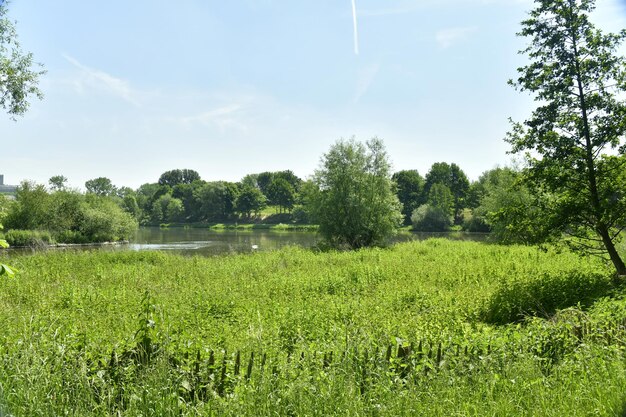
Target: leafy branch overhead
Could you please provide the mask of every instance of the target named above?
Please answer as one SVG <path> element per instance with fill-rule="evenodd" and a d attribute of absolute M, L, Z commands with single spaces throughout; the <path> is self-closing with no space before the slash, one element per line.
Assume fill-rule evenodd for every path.
<path fill-rule="evenodd" d="M 34 64 L 32 53 L 25 53 L 21 50 L 14 24 L 6 17 L 7 11 L 6 4 L 0 3 L 0 105 L 13 119 L 24 114 L 29 106 L 29 99 L 34 96 L 40 99 L 44 96 L 38 87 L 39 77 L 45 73 L 41 68 L 41 64 Z"/>

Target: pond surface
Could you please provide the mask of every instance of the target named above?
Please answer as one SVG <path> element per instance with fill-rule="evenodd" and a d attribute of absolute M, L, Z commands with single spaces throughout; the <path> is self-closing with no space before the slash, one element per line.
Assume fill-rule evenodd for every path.
<path fill-rule="evenodd" d="M 135 251 L 152 250 L 167 251 L 185 255 L 211 256 L 224 254 L 241 253 L 276 250 L 286 246 L 293 245 L 307 248 L 315 246 L 319 240 L 319 236 L 315 232 L 293 231 L 247 230 L 213 230 L 206 228 L 140 228 L 136 233 L 129 244 L 57 247 L 44 249 L 25 249 L 17 248 L 9 251 L 9 256 L 44 250 L 74 250 Z M 456 232 L 444 233 L 423 233 L 401 232 L 393 238 L 391 243 L 419 240 L 423 240 L 434 237 L 443 237 L 456 240 L 465 240 L 482 241 L 486 240 L 486 234 L 473 234 Z"/>

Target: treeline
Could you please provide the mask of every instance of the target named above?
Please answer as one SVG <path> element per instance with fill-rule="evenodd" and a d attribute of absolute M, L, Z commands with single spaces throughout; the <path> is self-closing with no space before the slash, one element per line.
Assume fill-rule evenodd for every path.
<path fill-rule="evenodd" d="M 98 242 L 111 242 L 129 239 L 138 227 L 136 219 L 129 213 L 123 209 L 123 201 L 119 198 L 88 193 L 84 194 L 77 191 L 52 187 L 48 189 L 43 185 L 25 181 L 18 187 L 15 201 L 0 197 L 0 221 L 7 230 L 4 237 L 12 246 L 35 246 L 56 243 L 69 243 L 76 244 Z"/>
<path fill-rule="evenodd" d="M 128 239 L 138 225 L 157 225 L 165 223 L 223 222 L 252 221 L 268 206 L 273 206 L 281 221 L 316 224 L 312 201 L 320 190 L 315 182 L 302 180 L 290 170 L 245 175 L 240 182 L 216 181 L 204 181 L 196 171 L 188 169 L 176 169 L 162 173 L 157 182 L 143 184 L 136 190 L 126 187 L 116 187 L 108 178 L 100 177 L 85 182 L 86 193 L 66 188 L 67 178 L 60 176 L 51 177 L 48 187 L 26 181 L 19 185 L 15 201 L 6 200 L 1 204 L 6 229 L 37 230 L 49 231 L 55 241 L 66 243 L 98 242 Z M 416 170 L 405 170 L 394 173 L 392 178 L 396 193 L 401 204 L 405 225 L 411 225 L 414 230 L 431 232 L 446 231 L 452 228 L 475 232 L 493 232 L 503 242 L 530 242 L 535 225 L 531 224 L 532 194 L 519 182 L 520 172 L 510 168 L 497 168 L 484 172 L 477 181 L 471 182 L 461 168 L 455 163 L 438 162 L 423 176 Z M 514 231 L 508 232 L 513 221 L 516 225 Z M 519 227 L 528 222 L 528 228 Z"/>

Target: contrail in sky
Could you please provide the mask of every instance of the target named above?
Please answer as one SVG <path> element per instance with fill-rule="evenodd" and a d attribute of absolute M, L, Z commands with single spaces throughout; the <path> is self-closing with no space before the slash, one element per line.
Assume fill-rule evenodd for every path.
<path fill-rule="evenodd" d="M 353 21 L 354 43 L 354 51 L 357 56 L 359 53 L 358 30 L 357 25 L 356 4 L 356 0 L 352 0 L 352 7 Z"/>

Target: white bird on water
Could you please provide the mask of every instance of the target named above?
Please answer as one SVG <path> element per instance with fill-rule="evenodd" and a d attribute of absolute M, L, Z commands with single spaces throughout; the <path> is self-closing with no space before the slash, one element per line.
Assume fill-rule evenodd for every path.
<path fill-rule="evenodd" d="M 258 245 L 254 244 L 251 246 L 252 250 L 256 250 L 258 249 Z"/>

